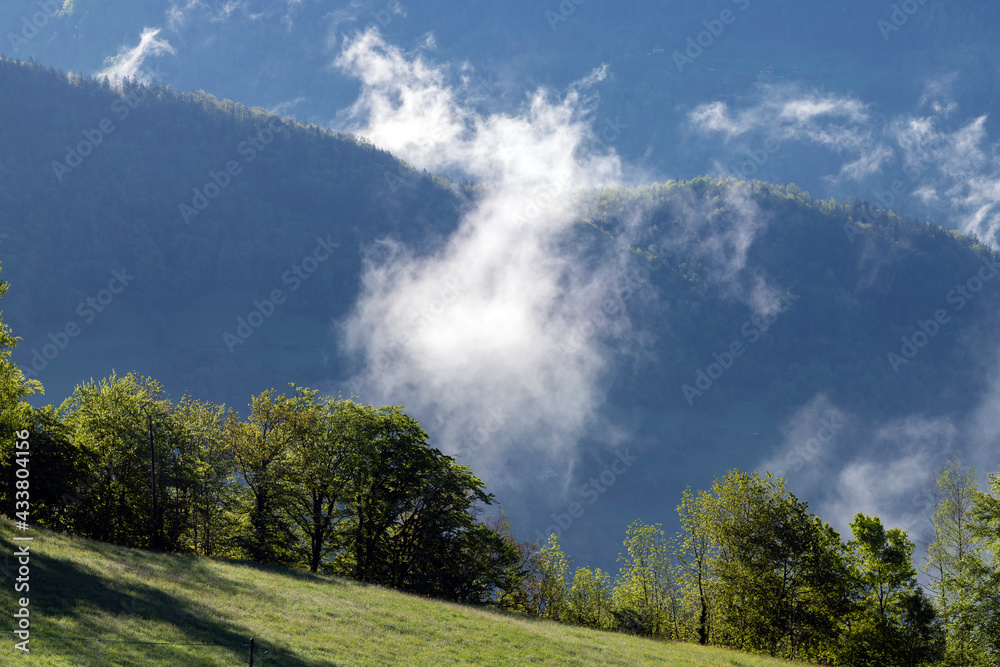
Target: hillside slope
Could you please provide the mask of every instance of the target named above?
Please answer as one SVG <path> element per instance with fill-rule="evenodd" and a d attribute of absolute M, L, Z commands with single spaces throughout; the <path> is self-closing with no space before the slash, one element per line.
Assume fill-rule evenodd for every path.
<path fill-rule="evenodd" d="M 792 663 L 718 649 L 662 642 L 519 617 L 491 610 L 444 603 L 353 582 L 245 563 L 148 553 L 82 540 L 44 531 L 19 532 L 7 521 L 0 522 L 0 544 L 6 554 L 15 552 L 15 536 L 30 536 L 30 660 L 33 665 L 116 666 L 184 665 L 193 667 L 239 665 L 247 658 L 250 637 L 256 642 L 255 665 L 373 666 L 380 665 L 637 665 L 778 667 Z M 5 581 L 0 597 L 5 614 L 16 609 L 12 581 L 13 558 L 7 556 L 3 573 Z M 6 641 L 0 652 L 6 661 L 16 650 Z"/>

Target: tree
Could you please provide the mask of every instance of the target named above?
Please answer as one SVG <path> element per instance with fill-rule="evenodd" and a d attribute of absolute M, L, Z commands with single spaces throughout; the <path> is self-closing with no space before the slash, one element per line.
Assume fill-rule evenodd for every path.
<path fill-rule="evenodd" d="M 33 434 L 29 427 L 32 420 L 30 407 L 23 399 L 30 395 L 44 392 L 41 383 L 33 379 L 26 379 L 22 371 L 11 360 L 12 353 L 20 338 L 14 336 L 9 327 L 0 319 L 0 474 L 3 478 L 0 482 L 0 510 L 10 516 L 14 516 L 15 500 L 13 482 L 16 442 L 16 434 L 28 428 L 30 459 L 32 462 L 37 455 L 36 448 L 32 443 Z M 0 299 L 9 291 L 9 282 L 0 281 Z"/>
<path fill-rule="evenodd" d="M 670 557 L 671 549 L 660 524 L 648 525 L 637 519 L 629 526 L 624 544 L 627 553 L 619 555 L 619 561 L 622 565 L 613 594 L 615 612 L 619 625 L 645 634 L 675 638 L 679 636 L 679 617 L 680 597 L 673 566 Z"/>
<path fill-rule="evenodd" d="M 560 547 L 557 534 L 552 533 L 546 545 L 540 549 L 537 562 L 538 592 L 536 603 L 537 616 L 554 620 L 562 620 L 566 612 L 567 594 L 566 575 L 569 567 L 567 559 Z"/>
<path fill-rule="evenodd" d="M 976 636 L 981 645 L 984 656 L 984 662 L 992 667 L 1000 665 L 1000 474 L 991 472 L 988 476 L 988 491 L 977 491 L 974 496 L 971 514 L 973 522 L 974 537 L 984 540 L 985 545 L 992 554 L 988 571 L 980 580 L 976 593 L 979 626 Z"/>
<path fill-rule="evenodd" d="M 295 538 L 283 512 L 291 473 L 293 444 L 313 433 L 317 427 L 318 409 L 313 401 L 314 392 L 292 386 L 294 392 L 292 396 L 276 395 L 272 388 L 252 398 L 247 422 L 241 421 L 235 411 L 230 410 L 226 424 L 226 436 L 239 473 L 245 485 L 243 508 L 245 523 L 239 541 L 244 552 L 254 561 L 272 564 L 292 564 L 295 560 L 294 546 Z"/>
<path fill-rule="evenodd" d="M 485 602 L 492 598 L 495 589 L 504 585 L 506 572 L 517 557 L 500 536 L 477 520 L 481 507 L 492 502 L 493 497 L 485 492 L 485 485 L 472 472 L 471 468 L 460 464 L 432 449 L 434 455 L 429 468 L 424 471 L 422 482 L 405 504 L 397 510 L 396 520 L 389 533 L 390 583 L 395 587 L 437 597 L 470 602 Z"/>
<path fill-rule="evenodd" d="M 172 416 L 181 430 L 181 458 L 187 465 L 190 482 L 186 489 L 189 514 L 183 537 L 183 550 L 207 556 L 235 555 L 236 520 L 233 514 L 235 507 L 233 502 L 236 495 L 235 462 L 226 439 L 226 407 L 194 400 L 185 396 L 176 407 Z"/>
<path fill-rule="evenodd" d="M 801 625 L 801 617 L 812 578 L 817 574 L 814 564 L 817 555 L 816 531 L 806 505 L 785 490 L 784 480 L 732 471 L 714 485 L 713 521 L 718 532 L 719 552 L 718 564 L 720 620 L 724 623 L 727 643 L 737 648 L 776 655 L 781 651 L 794 652 L 790 647 L 796 644 L 794 634 Z"/>
<path fill-rule="evenodd" d="M 491 603 L 501 609 L 535 614 L 533 603 L 537 595 L 537 581 L 533 574 L 537 569 L 537 564 L 539 547 L 537 542 L 518 539 L 503 508 L 498 508 L 497 515 L 486 518 L 485 525 L 496 533 L 515 556 L 506 574 L 506 585 L 499 588 Z"/>
<path fill-rule="evenodd" d="M 472 521 L 463 529 L 457 532 L 450 543 L 453 548 L 444 552 L 440 561 L 443 565 L 441 581 L 445 584 L 435 587 L 436 594 L 447 599 L 477 604 L 491 604 L 504 593 L 519 586 L 524 574 L 518 569 L 519 553 L 500 533 L 485 525 Z M 467 519 L 473 519 L 473 514 L 467 513 Z"/>
<path fill-rule="evenodd" d="M 854 580 L 848 553 L 839 533 L 828 524 L 813 516 L 815 544 L 808 555 L 808 566 L 810 570 L 792 629 L 792 653 L 800 658 L 823 663 L 833 663 L 840 634 L 843 630 L 843 620 L 854 608 L 852 596 Z"/>
<path fill-rule="evenodd" d="M 432 469 L 435 453 L 427 445 L 427 435 L 415 420 L 404 414 L 399 406 L 376 409 L 369 406 L 357 406 L 363 413 L 359 423 L 357 464 L 348 471 L 349 495 L 346 500 L 349 518 L 344 527 L 345 549 L 338 558 L 339 568 L 359 580 L 392 586 L 393 574 L 390 569 L 393 558 L 390 538 L 397 522 L 404 518 L 408 504 L 415 500 L 427 472 Z"/>
<path fill-rule="evenodd" d="M 78 523 L 85 514 L 82 500 L 79 495 L 87 483 L 95 460 L 92 454 L 71 440 L 69 430 L 60 420 L 55 410 L 50 406 L 38 409 L 28 408 L 23 410 L 23 431 L 27 436 L 30 455 L 26 460 L 30 474 L 30 522 L 54 530 L 76 532 Z M 0 494 L 5 512 L 12 517 L 18 507 L 15 503 L 15 447 L 2 446 L 0 450 Z"/>
<path fill-rule="evenodd" d="M 947 635 L 946 661 L 950 664 L 966 666 L 986 664 L 986 642 L 982 632 L 985 619 L 982 592 L 988 585 L 989 569 L 984 559 L 987 547 L 985 535 L 977 531 L 973 513 L 978 490 L 974 470 L 966 467 L 958 457 L 953 457 L 938 471 L 934 491 L 934 511 L 931 517 L 932 533 L 927 549 L 926 572 L 930 575 L 935 607 L 944 625 Z"/>
<path fill-rule="evenodd" d="M 677 547 L 674 552 L 679 567 L 678 581 L 688 592 L 685 598 L 696 596 L 697 618 L 697 636 L 699 644 L 705 645 L 709 642 L 710 632 L 711 586 L 715 576 L 714 565 L 718 550 L 713 535 L 713 525 L 711 521 L 711 494 L 700 490 L 696 497 L 689 488 L 683 492 L 681 504 L 677 507 L 682 529 Z"/>
<path fill-rule="evenodd" d="M 575 572 L 572 583 L 567 595 L 566 618 L 571 622 L 595 628 L 609 628 L 613 626 L 611 580 L 610 575 L 599 568 L 593 571 L 586 567 L 580 567 Z"/>
<path fill-rule="evenodd" d="M 290 453 L 290 482 L 284 508 L 300 538 L 303 556 L 311 572 L 317 572 L 324 561 L 338 546 L 335 538 L 339 524 L 347 515 L 344 502 L 350 492 L 348 486 L 348 470 L 358 464 L 357 457 L 362 445 L 365 412 L 350 401 L 327 401 L 318 406 L 318 417 L 294 444 Z M 315 401 L 315 392 L 308 392 L 306 400 Z"/>
<path fill-rule="evenodd" d="M 345 513 L 337 532 L 341 547 L 334 560 L 334 569 L 361 580 L 443 598 L 473 602 L 487 602 L 510 585 L 518 554 L 506 539 L 476 519 L 483 506 L 491 504 L 493 497 L 470 469 L 428 445 L 426 432 L 398 406 L 375 408 L 350 404 L 353 415 L 352 438 L 356 450 L 350 456 L 351 464 L 344 471 L 346 494 L 342 494 Z"/>
<path fill-rule="evenodd" d="M 710 492 L 685 493 L 679 511 L 684 529 L 676 552 L 686 597 L 684 619 L 690 629 L 684 631 L 688 637 L 697 633 L 699 641 L 719 643 L 743 650 L 818 660 L 830 655 L 836 639 L 839 618 L 849 602 L 849 573 L 839 534 L 810 513 L 806 504 L 787 491 L 783 479 L 733 470 L 714 482 Z"/>
<path fill-rule="evenodd" d="M 182 477 L 178 459 L 179 433 L 169 417 L 171 406 L 160 384 L 151 378 L 130 374 L 120 378 L 113 372 L 109 378 L 81 383 L 61 406 L 59 412 L 75 444 L 86 451 L 93 462 L 84 490 L 86 515 L 78 518 L 75 528 L 84 536 L 129 547 L 153 547 L 166 526 L 167 541 L 161 548 L 174 549 L 186 511 L 180 490 L 190 482 Z M 162 501 L 161 510 L 154 514 L 152 501 L 150 437 L 146 412 L 154 419 L 153 454 L 156 466 L 158 499 Z"/>
<path fill-rule="evenodd" d="M 927 664 L 939 658 L 944 648 L 944 634 L 932 606 L 916 583 L 916 573 L 912 564 L 913 543 L 909 540 L 905 531 L 885 528 L 878 517 L 869 517 L 859 512 L 851 524 L 854 539 L 847 544 L 855 573 L 857 608 L 850 618 L 842 638 L 838 657 L 843 663 L 863 667 Z"/>

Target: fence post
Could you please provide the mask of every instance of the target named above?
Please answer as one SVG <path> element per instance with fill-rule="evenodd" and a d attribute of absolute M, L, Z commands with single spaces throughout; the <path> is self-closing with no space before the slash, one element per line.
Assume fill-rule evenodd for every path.
<path fill-rule="evenodd" d="M 248 663 L 250 667 L 253 667 L 254 663 L 254 650 L 255 644 L 254 639 L 255 638 L 251 637 L 250 642 L 249 655 L 249 659 Z"/>

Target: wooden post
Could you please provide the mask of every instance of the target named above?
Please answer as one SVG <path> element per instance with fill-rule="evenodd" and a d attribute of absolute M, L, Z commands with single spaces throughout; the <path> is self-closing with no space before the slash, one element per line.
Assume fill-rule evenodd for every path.
<path fill-rule="evenodd" d="M 251 637 L 250 642 L 249 655 L 249 659 L 248 663 L 250 667 L 253 667 L 254 663 L 254 646 L 255 648 L 254 638 Z"/>

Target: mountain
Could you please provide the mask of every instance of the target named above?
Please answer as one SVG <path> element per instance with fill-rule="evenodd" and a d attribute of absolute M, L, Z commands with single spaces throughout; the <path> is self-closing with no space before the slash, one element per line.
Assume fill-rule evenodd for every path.
<path fill-rule="evenodd" d="M 375 27 L 392 43 L 435 62 L 451 63 L 452 78 L 466 100 L 483 110 L 510 112 L 536 87 L 563 88 L 605 63 L 611 75 L 597 87 L 596 118 L 627 129 L 613 142 L 618 152 L 658 180 L 712 173 L 796 183 L 820 197 L 845 199 L 889 192 L 897 179 L 907 194 L 884 204 L 958 228 L 968 221 L 961 198 L 944 185 L 975 185 L 966 172 L 995 175 L 987 144 L 998 135 L 992 85 L 996 75 L 997 47 L 991 30 L 998 9 L 974 0 L 892 3 L 717 0 L 695 4 L 671 0 L 654 6 L 635 0 L 613 4 L 520 0 L 505 3 L 471 2 L 459 8 L 446 1 L 361 0 L 332 6 L 319 0 L 112 1 L 11 0 L 0 11 L 0 25 L 6 26 L 0 48 L 8 57 L 34 60 L 85 75 L 100 72 L 168 83 L 178 90 L 202 90 L 337 130 L 342 124 L 341 111 L 355 101 L 358 82 L 332 64 L 352 34 Z M 962 130 L 975 131 L 982 118 L 981 161 L 955 166 L 942 154 Z M 739 121 L 705 127 L 701 119 L 722 104 Z M 782 148 L 765 163 L 746 163 L 769 139 Z M 930 121 L 931 133 L 908 133 L 910 121 Z M 906 178 L 916 161 L 921 167 L 920 177 Z M 933 187 L 938 198 L 924 196 Z"/>
<path fill-rule="evenodd" d="M 809 500 L 846 512 L 841 479 L 819 464 L 837 458 L 873 475 L 904 460 L 931 461 L 940 447 L 980 447 L 984 438 L 960 425 L 974 422 L 990 400 L 998 297 L 992 283 L 998 255 L 976 239 L 876 208 L 867 201 L 817 201 L 795 185 L 703 178 L 631 188 L 580 187 L 572 223 L 541 251 L 539 262 L 559 259 L 564 283 L 585 285 L 589 300 L 560 315 L 572 324 L 546 368 L 567 368 L 599 359 L 587 380 L 590 396 L 586 428 L 531 421 L 526 414 L 503 413 L 457 439 L 443 408 L 454 388 L 419 370 L 395 396 L 420 397 L 416 413 L 448 452 L 473 465 L 528 539 L 560 531 L 566 552 L 610 570 L 618 537 L 633 518 L 670 523 L 681 491 L 734 467 L 793 473 Z M 370 303 L 373 277 L 395 257 L 448 255 L 452 237 L 466 238 L 468 215 L 495 201 L 494 184 L 462 185 L 414 169 L 360 137 L 340 134 L 208 95 L 127 81 L 118 89 L 103 81 L 66 75 L 36 64 L 1 60 L 0 67 L 0 259 L 11 290 L 4 299 L 4 319 L 22 339 L 13 358 L 48 388 L 43 401 L 60 402 L 79 381 L 133 370 L 160 380 L 168 391 L 242 408 L 253 394 L 291 382 L 376 402 L 395 375 L 363 383 L 365 358 L 345 340 L 352 334 L 375 339 L 411 321 L 405 308 L 367 329 L 356 318 Z M 835 424 L 836 444 L 803 451 L 823 424 Z M 508 405 L 500 391 L 473 397 L 483 408 Z M 461 312 L 437 323 L 447 332 L 479 323 L 462 320 Z M 456 372 L 486 382 L 476 368 L 446 355 Z M 567 450 L 549 445 L 569 433 L 580 441 Z M 517 257 L 487 257 L 501 271 Z M 894 516 L 913 525 L 915 511 Z"/>
<path fill-rule="evenodd" d="M 260 382 L 241 377 L 245 370 L 222 339 L 223 332 L 232 331 L 277 289 L 285 291 L 279 311 L 309 331 L 281 353 L 307 355 L 310 367 L 329 345 L 328 317 L 347 308 L 357 290 L 361 245 L 387 234 L 414 244 L 428 243 L 454 227 L 462 195 L 456 187 L 417 172 L 360 138 L 333 133 L 202 94 L 178 95 L 167 89 L 129 88 L 116 92 L 95 81 L 73 79 L 40 67 L 0 63 L 5 101 L 0 116 L 5 151 L 2 226 L 5 276 L 15 285 L 5 306 L 6 316 L 24 337 L 24 367 L 64 394 L 76 380 L 105 373 L 112 365 L 144 359 L 143 367 L 150 375 L 171 375 L 193 392 L 207 392 L 226 402 L 247 397 L 245 389 L 230 391 L 227 387 Z M 236 343 L 243 351 L 287 344 L 265 328 L 251 341 Z M 116 361 L 81 343 L 93 332 L 115 353 Z M 67 325 L 86 333 L 62 343 Z M 91 365 L 60 370 L 85 358 Z"/>

